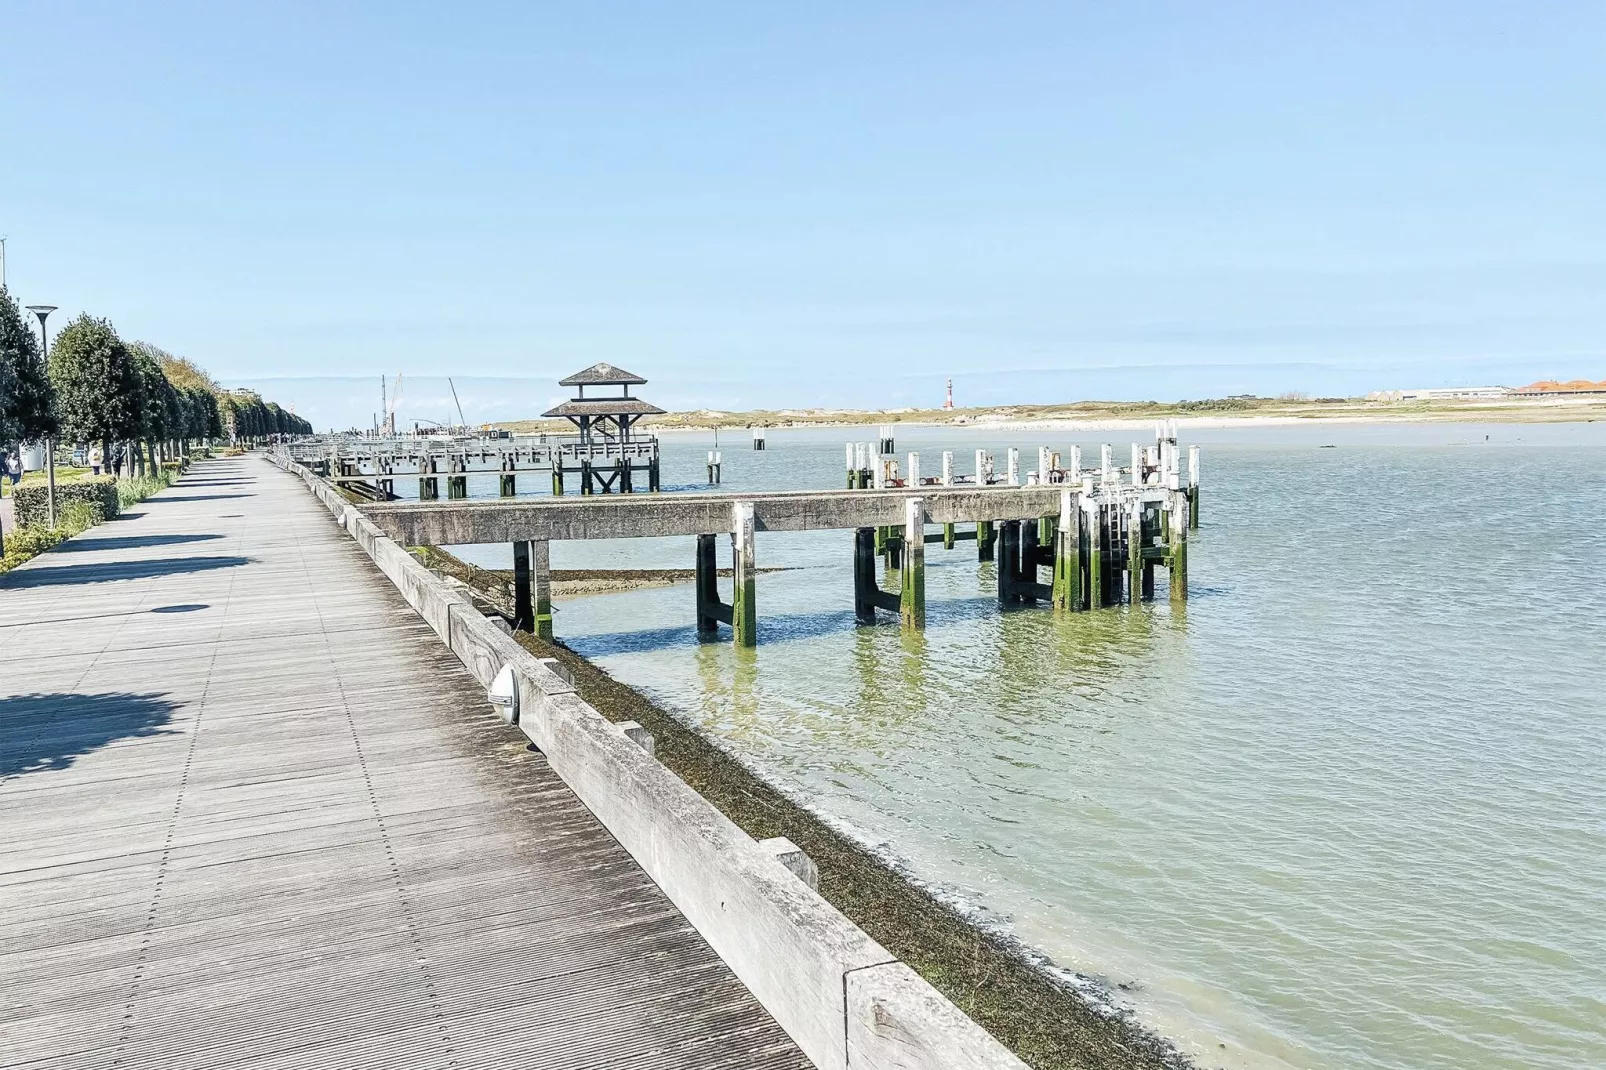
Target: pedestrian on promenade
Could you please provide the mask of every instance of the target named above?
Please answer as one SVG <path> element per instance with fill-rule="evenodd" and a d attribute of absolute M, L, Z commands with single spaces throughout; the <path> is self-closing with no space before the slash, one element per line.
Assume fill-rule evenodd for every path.
<path fill-rule="evenodd" d="M 92 446 L 89 452 L 89 461 L 92 473 L 97 476 L 101 474 L 104 458 L 102 449 L 98 444 Z"/>
<path fill-rule="evenodd" d="M 21 478 L 21 462 L 20 453 L 7 452 L 5 456 L 5 472 L 14 491 Z"/>

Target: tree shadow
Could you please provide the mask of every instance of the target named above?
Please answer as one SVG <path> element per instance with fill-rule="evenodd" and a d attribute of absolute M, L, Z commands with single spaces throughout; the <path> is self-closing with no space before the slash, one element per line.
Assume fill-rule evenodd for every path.
<path fill-rule="evenodd" d="M 212 494 L 192 495 L 164 493 L 160 500 L 166 502 L 189 501 L 205 501 L 235 499 L 253 496 L 246 494 Z M 183 489 L 182 485 L 175 484 L 178 489 Z"/>
<path fill-rule="evenodd" d="M 100 562 L 48 567 L 28 567 L 14 570 L 0 577 L 0 589 L 36 588 L 45 586 L 86 584 L 205 572 L 248 564 L 252 559 L 240 556 L 201 556 L 126 562 Z"/>
<path fill-rule="evenodd" d="M 217 532 L 196 534 L 176 534 L 133 536 L 82 536 L 66 541 L 54 549 L 56 553 L 116 550 L 172 545 L 220 539 L 225 537 Z"/>
<path fill-rule="evenodd" d="M 77 759 L 118 740 L 169 734 L 168 725 L 177 706 L 159 694 L 110 693 L 89 695 L 36 693 L 0 698 L 0 782 L 27 774 L 67 769 Z"/>

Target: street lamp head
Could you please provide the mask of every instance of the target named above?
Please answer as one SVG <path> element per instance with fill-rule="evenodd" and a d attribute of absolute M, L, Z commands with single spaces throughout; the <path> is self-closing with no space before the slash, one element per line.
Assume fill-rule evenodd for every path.
<path fill-rule="evenodd" d="M 30 305 L 25 307 L 30 311 L 41 317 L 47 316 L 52 312 L 57 310 L 57 306 L 44 305 Z"/>

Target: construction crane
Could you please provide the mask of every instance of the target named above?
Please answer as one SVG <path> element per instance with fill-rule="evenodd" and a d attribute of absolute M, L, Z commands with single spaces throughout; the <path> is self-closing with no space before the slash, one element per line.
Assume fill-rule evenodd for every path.
<path fill-rule="evenodd" d="M 455 390 L 455 385 L 449 376 L 448 381 L 458 413 L 459 419 L 459 428 L 466 430 L 467 427 L 462 408 Z"/>
<path fill-rule="evenodd" d="M 395 424 L 395 414 L 402 392 L 402 373 L 398 372 L 386 409 L 385 432 L 393 437 L 396 433 Z"/>

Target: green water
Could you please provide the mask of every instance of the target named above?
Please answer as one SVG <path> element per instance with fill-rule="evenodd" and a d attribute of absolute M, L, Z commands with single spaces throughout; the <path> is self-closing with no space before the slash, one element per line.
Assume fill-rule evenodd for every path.
<path fill-rule="evenodd" d="M 559 636 L 710 732 L 773 780 L 1074 971 L 1129 986 L 1118 995 L 1207 1067 L 1596 1069 L 1606 1064 L 1606 424 L 1548 426 L 1316 427 L 1189 433 L 1205 449 L 1204 523 L 1191 548 L 1191 601 L 1121 608 L 1080 615 L 997 608 L 992 565 L 977 565 L 973 545 L 928 548 L 928 622 L 923 635 L 853 625 L 850 533 L 760 534 L 759 564 L 797 569 L 760 578 L 758 650 L 696 641 L 689 586 L 562 602 Z M 846 431 L 772 432 L 766 454 L 726 441 L 726 488 L 837 486 Z M 1096 455 L 1098 437 L 902 430 L 898 449 L 920 449 L 927 472 L 950 447 L 968 472 L 973 449 L 1016 445 L 1031 468 L 1039 441 Z M 691 565 L 691 539 L 556 547 L 554 565 Z M 668 446 L 667 479 L 699 473 L 704 442 L 678 438 Z M 1123 458 L 1133 433 L 1105 434 Z"/>

